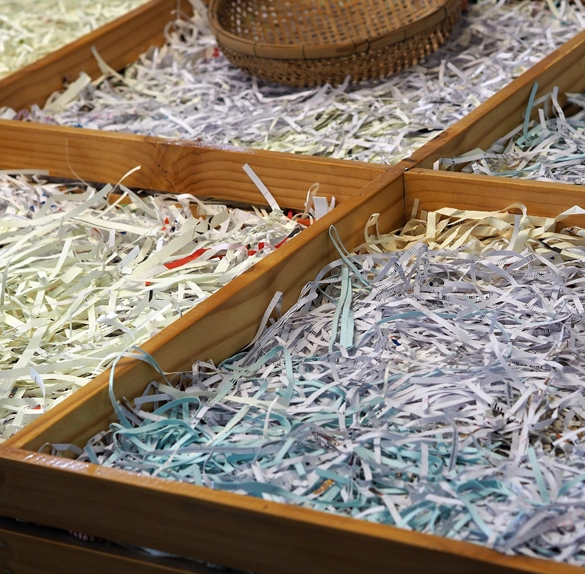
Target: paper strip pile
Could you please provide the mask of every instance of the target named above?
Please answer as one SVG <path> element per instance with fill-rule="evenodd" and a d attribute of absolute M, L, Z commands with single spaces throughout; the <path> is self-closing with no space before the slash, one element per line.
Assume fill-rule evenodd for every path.
<path fill-rule="evenodd" d="M 504 1 L 483 0 L 472 5 L 447 43 L 418 65 L 380 81 L 313 89 L 294 89 L 257 81 L 232 66 L 219 51 L 209 30 L 200 3 L 196 3 L 196 15 L 190 22 L 178 21 L 168 29 L 168 45 L 160 49 L 151 49 L 121 75 L 101 64 L 106 78 L 93 83 L 85 76 L 72 94 L 51 98 L 45 110 L 21 111 L 19 118 L 47 123 L 196 140 L 200 138 L 207 143 L 395 164 L 472 110 L 585 27 L 585 10 L 581 2 Z M 1 117 L 15 117 L 15 112 L 5 109 Z"/>
<path fill-rule="evenodd" d="M 568 104 L 580 110 L 567 118 L 559 102 L 557 88 L 535 101 L 537 83 L 532 91 L 525 114 L 525 121 L 511 132 L 498 140 L 485 151 L 476 149 L 453 158 L 441 158 L 435 165 L 435 169 L 448 168 L 453 169 L 460 164 L 466 164 L 461 171 L 470 173 L 584 185 L 585 181 L 585 94 L 567 93 L 566 97 Z M 536 112 L 538 119 L 529 120 Z"/>
<path fill-rule="evenodd" d="M 109 0 L 105 1 L 75 0 L 0 0 L 0 78 L 35 61 L 131 10 L 145 3 L 148 0 Z"/>
<path fill-rule="evenodd" d="M 218 366 L 197 362 L 193 371 L 149 386 L 140 399 L 115 403 L 111 378 L 111 397 L 120 422 L 91 440 L 85 449 L 54 444 L 55 452 L 71 447 L 83 460 L 149 475 L 174 479 L 486 545 L 502 551 L 582 564 L 585 559 L 585 510 L 583 425 L 585 406 L 583 349 L 585 345 L 585 242 L 583 230 L 573 227 L 556 234 L 555 225 L 569 214 L 585 214 L 576 207 L 555 218 L 529 217 L 522 205 L 514 205 L 501 212 L 464 212 L 448 208 L 411 221 L 401 232 L 384 236 L 371 235 L 377 217 L 370 220 L 361 256 L 347 253 L 331 228 L 331 237 L 342 257 L 324 268 L 314 282 L 308 284 L 291 310 L 260 333 L 249 347 Z M 154 365 L 154 360 L 138 349 L 131 354 Z M 398 242 L 408 249 L 392 253 L 382 252 Z"/>
<path fill-rule="evenodd" d="M 86 185 L 74 189 L 0 174 L 0 430 L 2 438 L 8 437 L 101 372 L 129 345 L 142 343 L 282 244 L 302 228 L 276 209 L 267 214 L 264 210 L 247 211 L 201 201 L 188 194 L 139 196 L 123 186 L 116 190 L 120 195 L 113 204 L 112 185 L 98 190 Z"/>

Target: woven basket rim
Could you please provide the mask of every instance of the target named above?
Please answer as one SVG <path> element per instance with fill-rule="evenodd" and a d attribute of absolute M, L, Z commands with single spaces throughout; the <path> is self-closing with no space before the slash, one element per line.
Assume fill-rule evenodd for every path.
<path fill-rule="evenodd" d="M 270 44 L 248 40 L 224 29 L 219 22 L 218 11 L 227 0 L 211 0 L 208 10 L 208 20 L 212 31 L 220 43 L 232 50 L 246 55 L 275 60 L 306 60 L 341 57 L 363 54 L 402 42 L 408 38 L 421 33 L 439 23 L 446 20 L 452 11 L 460 9 L 461 0 L 444 0 L 431 12 L 425 16 L 407 25 L 376 36 L 355 39 L 351 41 L 316 45 L 310 45 L 294 43 L 290 44 Z"/>

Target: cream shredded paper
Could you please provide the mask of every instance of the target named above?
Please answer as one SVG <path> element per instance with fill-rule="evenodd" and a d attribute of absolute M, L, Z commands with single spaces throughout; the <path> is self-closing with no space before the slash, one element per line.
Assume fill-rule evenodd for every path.
<path fill-rule="evenodd" d="M 98 189 L 85 185 L 68 189 L 56 184 L 30 182 L 23 176 L 0 175 L 0 387 L 0 428 L 4 439 L 101 372 L 129 345 L 139 345 L 296 234 L 303 226 L 283 215 L 277 205 L 273 211 L 239 209 L 203 202 L 189 194 L 140 197 L 121 184 L 116 191 L 109 185 Z"/>
<path fill-rule="evenodd" d="M 23 67 L 52 52 L 146 2 L 148 0 L 33 0 L 0 0 L 0 78 Z"/>

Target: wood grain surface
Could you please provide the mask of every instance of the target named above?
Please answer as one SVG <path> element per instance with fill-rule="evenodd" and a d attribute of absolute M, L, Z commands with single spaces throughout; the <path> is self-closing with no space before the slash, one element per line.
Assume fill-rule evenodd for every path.
<path fill-rule="evenodd" d="M 69 574 L 98 574 L 113 573 L 136 574 L 219 574 L 217 569 L 198 562 L 182 559 L 166 557 L 156 557 L 138 549 L 127 548 L 103 541 L 80 541 L 67 532 L 16 521 L 0 517 L 0 572 L 19 574 L 44 574 L 48 573 Z M 230 574 L 235 571 L 227 569 L 220 574 Z"/>
<path fill-rule="evenodd" d="M 526 205 L 529 215 L 555 217 L 564 211 L 576 205 L 585 208 L 585 186 L 502 178 L 454 172 L 442 172 L 415 168 L 405 173 L 405 213 L 411 213 L 415 198 L 420 201 L 420 209 L 432 211 L 446 207 L 453 207 L 462 209 L 494 211 L 504 209 L 514 203 L 520 203 Z M 558 223 L 563 227 L 574 225 L 585 227 L 585 215 L 573 215 Z"/>
<path fill-rule="evenodd" d="M 140 169 L 124 180 L 124 185 L 177 193 L 191 193 L 196 195 L 253 204 L 268 204 L 242 168 L 245 163 L 249 164 L 263 181 L 282 207 L 303 209 L 309 187 L 315 182 L 320 182 L 319 195 L 336 198 L 338 204 L 358 191 L 386 170 L 388 166 L 257 150 L 253 151 L 206 146 L 200 143 L 145 136 L 0 120 L 0 169 L 40 169 L 49 171 L 50 175 L 116 184 L 127 172 L 140 165 Z"/>

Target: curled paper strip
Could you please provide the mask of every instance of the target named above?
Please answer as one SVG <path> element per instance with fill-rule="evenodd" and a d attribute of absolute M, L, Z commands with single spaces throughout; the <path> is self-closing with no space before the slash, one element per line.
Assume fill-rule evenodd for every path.
<path fill-rule="evenodd" d="M 342 258 L 326 266 L 303 290 L 296 305 L 260 333 L 249 347 L 218 366 L 198 361 L 191 372 L 151 384 L 135 402 L 113 403 L 120 421 L 92 439 L 84 449 L 72 448 L 83 460 L 140 473 L 223 489 L 491 546 L 501 551 L 583 564 L 585 557 L 582 535 L 585 525 L 583 421 L 585 417 L 582 350 L 585 343 L 585 239 L 573 233 L 556 233 L 555 225 L 569 215 L 585 213 L 576 207 L 554 218 L 530 217 L 523 206 L 512 206 L 500 212 L 465 212 L 448 208 L 411 222 L 400 232 L 380 237 L 368 234 L 361 255 L 346 253 L 333 228 L 330 235 Z M 136 348 L 127 353 L 156 367 L 153 359 Z M 54 445 L 55 454 L 68 446 Z M 403 249 L 387 254 L 385 247 Z"/>
<path fill-rule="evenodd" d="M 495 142 L 485 151 L 477 149 L 452 158 L 441 158 L 435 164 L 435 169 L 447 168 L 454 169 L 457 165 L 466 164 L 463 168 L 462 172 L 507 177 L 585 185 L 585 94 L 566 94 L 568 103 L 579 110 L 567 118 L 559 102 L 557 88 L 535 101 L 534 97 L 538 86 L 535 83 L 528 102 L 524 122 L 509 133 Z M 538 119 L 529 119 L 536 109 L 538 113 Z"/>
<path fill-rule="evenodd" d="M 145 3 L 148 0 L 109 0 L 105 1 L 53 0 L 0 0 L 0 78 L 60 48 L 70 42 Z"/>
<path fill-rule="evenodd" d="M 43 111 L 35 106 L 30 112 L 22 111 L 18 117 L 46 123 L 187 139 L 201 139 L 208 144 L 226 145 L 395 164 L 474 109 L 553 50 L 567 41 L 585 27 L 585 10 L 581 2 L 561 2 L 558 9 L 553 2 L 482 0 L 470 6 L 448 42 L 418 65 L 379 81 L 312 89 L 294 89 L 257 81 L 232 66 L 219 51 L 201 10 L 189 21 L 177 21 L 167 28 L 167 46 L 147 51 L 120 76 L 102 63 L 103 78 L 83 90 L 69 103 L 54 96 Z M 4 110 L 4 114 L 16 115 L 14 111 Z"/>
<path fill-rule="evenodd" d="M 202 201 L 188 194 L 139 196 L 121 184 L 117 190 L 108 185 L 99 190 L 87 185 L 67 187 L 0 174 L 0 430 L 2 438 L 6 438 L 100 373 L 129 345 L 142 343 L 299 232 L 303 225 L 286 217 L 278 208 L 269 214 L 263 209 L 248 211 Z"/>

